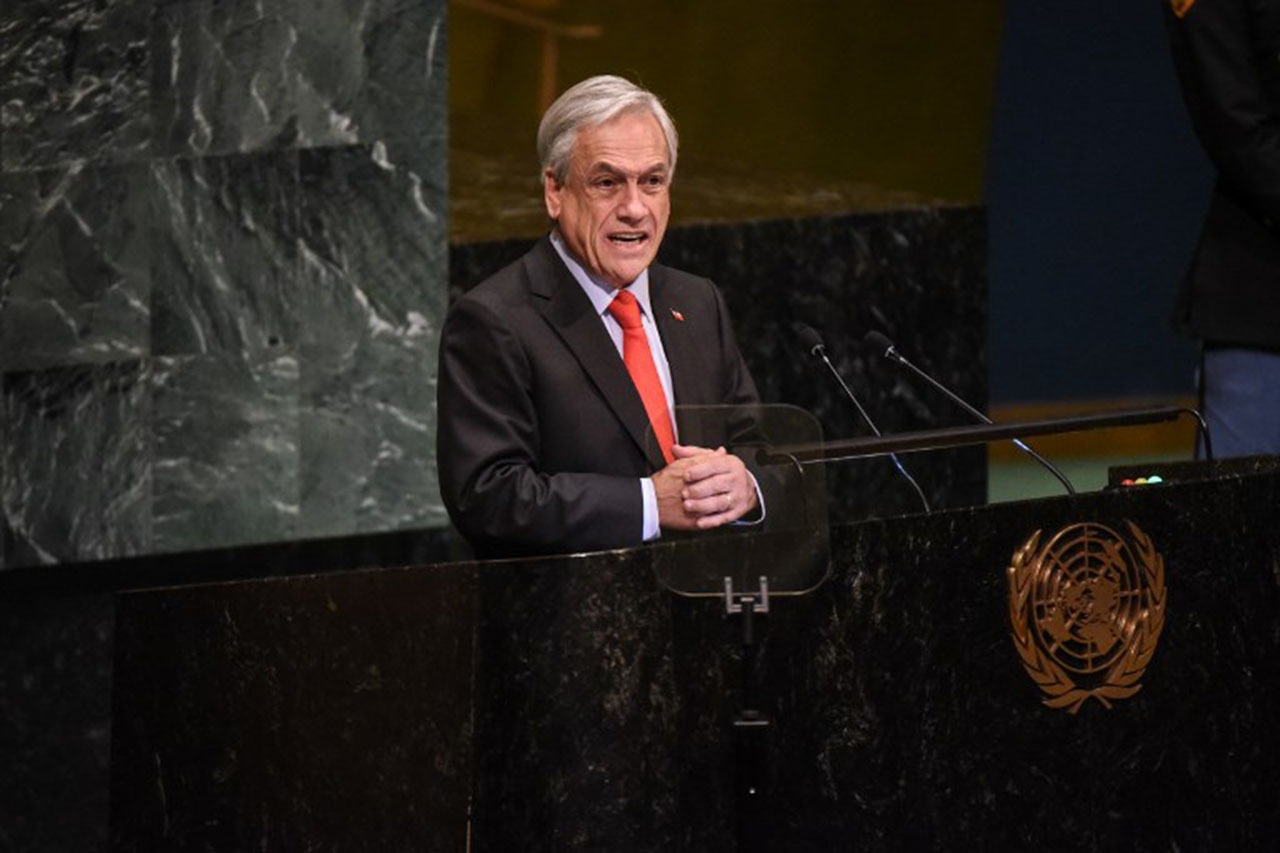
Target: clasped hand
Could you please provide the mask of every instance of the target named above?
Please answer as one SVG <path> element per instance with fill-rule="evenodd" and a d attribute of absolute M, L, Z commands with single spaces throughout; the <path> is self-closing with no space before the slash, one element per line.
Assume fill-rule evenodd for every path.
<path fill-rule="evenodd" d="M 660 527 L 683 530 L 707 530 L 735 521 L 756 508 L 758 503 L 754 481 L 741 459 L 720 447 L 713 450 L 694 446 L 673 445 L 674 461 L 652 476 L 658 505 Z"/>

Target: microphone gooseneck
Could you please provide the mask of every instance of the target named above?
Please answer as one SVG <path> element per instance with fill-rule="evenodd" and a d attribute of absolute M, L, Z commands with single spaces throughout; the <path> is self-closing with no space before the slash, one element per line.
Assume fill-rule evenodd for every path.
<path fill-rule="evenodd" d="M 986 424 L 994 424 L 991 419 L 899 353 L 887 336 L 876 330 L 871 330 L 863 338 L 869 349 L 880 355 L 905 367 L 962 408 L 973 417 Z M 1012 443 L 1047 469 L 1065 488 L 1068 494 L 1075 495 L 1077 491 L 1065 474 L 1052 463 L 1018 438 L 1013 438 Z"/>
<path fill-rule="evenodd" d="M 822 361 L 834 377 L 848 399 L 852 402 L 862 419 L 868 426 L 874 435 L 878 437 L 882 434 L 859 400 L 827 356 L 822 336 L 812 327 L 802 323 L 796 323 L 793 327 L 797 337 L 808 353 Z M 889 457 L 898 471 L 910 484 L 917 494 L 926 513 L 932 510 L 927 497 L 917 482 L 902 464 L 895 453 L 890 453 Z"/>

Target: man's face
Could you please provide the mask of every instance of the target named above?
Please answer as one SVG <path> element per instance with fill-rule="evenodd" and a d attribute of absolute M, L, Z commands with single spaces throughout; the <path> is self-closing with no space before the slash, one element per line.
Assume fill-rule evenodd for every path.
<path fill-rule="evenodd" d="M 646 111 L 626 112 L 600 125 L 578 131 L 564 184 L 558 184 L 552 171 L 547 173 L 544 196 L 549 217 L 557 220 L 560 233 L 570 252 L 592 272 L 618 289 L 632 283 L 655 257 L 666 228 L 670 212 L 668 152 L 665 137 L 656 119 Z"/>

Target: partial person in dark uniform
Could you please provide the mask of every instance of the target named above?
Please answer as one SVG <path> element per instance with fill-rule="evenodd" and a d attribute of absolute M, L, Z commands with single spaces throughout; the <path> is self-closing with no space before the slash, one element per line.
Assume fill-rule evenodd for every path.
<path fill-rule="evenodd" d="M 1174 62 L 1195 131 L 1218 173 L 1199 243 L 1177 304 L 1176 327 L 1202 341 L 1200 380 L 1201 404 L 1210 428 L 1215 456 L 1280 453 L 1280 0 L 1164 0 Z"/>

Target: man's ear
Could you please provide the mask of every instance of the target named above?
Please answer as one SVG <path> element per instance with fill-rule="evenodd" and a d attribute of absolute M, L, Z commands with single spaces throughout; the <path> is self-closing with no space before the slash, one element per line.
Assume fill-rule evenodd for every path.
<path fill-rule="evenodd" d="M 557 220 L 561 209 L 562 195 L 564 188 L 557 180 L 553 169 L 547 169 L 544 173 L 544 201 L 549 219 Z"/>

